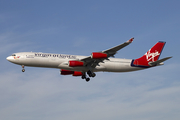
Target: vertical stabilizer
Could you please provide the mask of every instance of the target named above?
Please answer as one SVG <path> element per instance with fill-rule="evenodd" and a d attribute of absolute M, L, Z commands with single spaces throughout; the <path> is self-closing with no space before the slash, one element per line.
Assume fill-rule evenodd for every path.
<path fill-rule="evenodd" d="M 158 60 L 161 53 L 165 44 L 165 42 L 161 42 L 161 41 L 157 43 L 152 47 L 152 48 L 141 57 L 137 59 L 133 60 L 132 65 L 135 66 L 149 67 L 150 65 L 148 63 L 157 61 Z"/>

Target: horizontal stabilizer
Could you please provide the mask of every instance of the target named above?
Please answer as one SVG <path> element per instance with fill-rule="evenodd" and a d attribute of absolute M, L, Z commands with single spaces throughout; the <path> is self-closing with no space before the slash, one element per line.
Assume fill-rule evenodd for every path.
<path fill-rule="evenodd" d="M 151 66 L 159 65 L 161 63 L 173 57 L 167 57 L 162 59 L 161 59 L 154 62 L 149 62 L 148 64 Z"/>

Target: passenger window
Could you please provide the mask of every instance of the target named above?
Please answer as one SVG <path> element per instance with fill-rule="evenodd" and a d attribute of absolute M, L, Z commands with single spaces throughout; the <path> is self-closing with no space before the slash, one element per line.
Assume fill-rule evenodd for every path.
<path fill-rule="evenodd" d="M 14 54 L 12 54 L 12 56 L 17 56 Z"/>

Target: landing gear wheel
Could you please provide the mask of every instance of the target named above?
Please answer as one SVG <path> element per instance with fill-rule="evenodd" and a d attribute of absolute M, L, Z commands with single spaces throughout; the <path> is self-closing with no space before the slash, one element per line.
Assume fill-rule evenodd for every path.
<path fill-rule="evenodd" d="M 90 81 L 90 78 L 86 78 L 86 82 Z"/>
<path fill-rule="evenodd" d="M 22 72 L 25 72 L 25 69 L 22 69 Z"/>
<path fill-rule="evenodd" d="M 83 79 L 86 79 L 86 76 L 84 75 L 83 74 L 81 78 Z"/>
<path fill-rule="evenodd" d="M 90 70 L 88 72 L 87 70 L 87 74 L 90 76 L 88 77 L 95 77 L 96 75 L 96 74 L 90 71 Z"/>
<path fill-rule="evenodd" d="M 90 76 L 88 77 L 92 77 L 92 73 L 89 69 L 89 71 L 87 71 L 87 74 Z"/>
<path fill-rule="evenodd" d="M 93 72 L 91 76 L 94 77 L 97 75 L 94 73 Z"/>

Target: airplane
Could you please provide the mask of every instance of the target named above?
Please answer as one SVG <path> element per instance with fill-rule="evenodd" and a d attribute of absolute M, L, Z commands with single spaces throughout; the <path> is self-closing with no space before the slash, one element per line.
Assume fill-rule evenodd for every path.
<path fill-rule="evenodd" d="M 122 44 L 116 46 L 112 48 L 98 52 L 94 52 L 89 56 L 70 55 L 62 54 L 43 53 L 39 52 L 25 52 L 15 53 L 8 57 L 6 59 L 11 62 L 22 66 L 22 72 L 25 72 L 24 66 L 39 67 L 52 68 L 56 68 L 60 69 L 60 74 L 63 75 L 81 76 L 81 78 L 86 80 L 88 82 L 90 79 L 90 77 L 94 77 L 96 76 L 95 72 L 101 72 L 99 71 L 108 72 L 127 72 L 141 70 L 153 67 L 162 65 L 164 64 L 163 62 L 173 57 L 167 57 L 159 60 L 159 57 L 161 53 L 166 42 L 159 41 L 141 57 L 136 59 L 129 59 L 111 58 L 109 57 L 114 57 L 114 56 L 117 52 L 118 51 L 123 48 L 130 44 L 135 39 L 133 38 L 132 38 Z"/>

